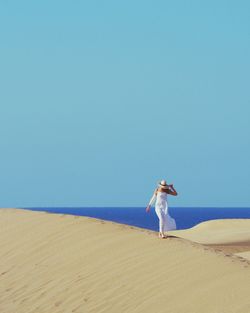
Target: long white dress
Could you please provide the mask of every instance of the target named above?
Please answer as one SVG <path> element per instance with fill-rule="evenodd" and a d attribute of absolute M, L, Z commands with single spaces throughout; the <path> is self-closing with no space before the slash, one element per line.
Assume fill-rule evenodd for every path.
<path fill-rule="evenodd" d="M 168 211 L 168 207 L 167 194 L 166 192 L 162 192 L 158 191 L 156 196 L 155 211 L 159 219 L 159 232 L 163 233 L 166 231 L 176 230 L 176 224 L 175 220 L 171 217 Z"/>

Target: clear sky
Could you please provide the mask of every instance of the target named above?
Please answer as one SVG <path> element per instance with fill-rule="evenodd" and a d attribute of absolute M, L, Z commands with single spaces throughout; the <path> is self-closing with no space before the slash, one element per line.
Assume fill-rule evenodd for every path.
<path fill-rule="evenodd" d="M 1 0 L 0 5 L 0 121 L 1 144 L 0 181 L 0 207 L 51 206 L 146 206 L 158 180 L 165 179 L 176 186 L 179 196 L 170 198 L 170 206 L 250 206 L 250 1 L 211 0 L 207 1 L 150 1 L 144 0 L 108 1 L 13 1 Z"/>

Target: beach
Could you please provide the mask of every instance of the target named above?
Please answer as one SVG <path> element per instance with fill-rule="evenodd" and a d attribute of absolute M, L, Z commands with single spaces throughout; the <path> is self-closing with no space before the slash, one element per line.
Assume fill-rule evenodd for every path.
<path fill-rule="evenodd" d="M 0 288 L 0 313 L 7 313 L 62 313 L 66 312 L 85 313 L 115 313 L 119 312 L 140 313 L 197 313 L 245 313 L 250 311 L 249 289 L 250 285 L 250 220 L 246 219 L 209 221 L 187 230 L 170 232 L 171 237 L 159 240 L 157 232 L 93 218 L 16 209 L 0 209 L 0 245 L 1 249 L 0 268 L 1 283 Z"/>

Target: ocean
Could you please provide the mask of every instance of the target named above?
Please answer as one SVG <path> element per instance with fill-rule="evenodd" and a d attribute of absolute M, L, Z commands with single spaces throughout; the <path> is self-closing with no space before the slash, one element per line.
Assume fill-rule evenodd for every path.
<path fill-rule="evenodd" d="M 52 213 L 67 214 L 92 217 L 115 222 L 152 230 L 158 231 L 159 225 L 159 221 L 153 206 L 148 214 L 147 212 L 146 214 L 145 207 L 71 207 L 47 207 L 41 208 L 21 208 L 34 211 L 43 211 Z M 178 230 L 190 228 L 204 221 L 218 219 L 243 218 L 250 218 L 250 208 L 222 207 L 170 207 L 169 210 L 169 214 L 175 219 Z"/>

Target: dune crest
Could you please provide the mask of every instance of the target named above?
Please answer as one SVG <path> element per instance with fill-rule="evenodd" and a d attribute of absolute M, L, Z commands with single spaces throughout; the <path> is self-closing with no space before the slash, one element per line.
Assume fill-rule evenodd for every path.
<path fill-rule="evenodd" d="M 250 219 L 221 219 L 217 220 L 212 220 L 201 223 L 189 229 L 170 232 L 169 233 L 173 234 L 179 237 L 187 239 L 198 243 L 205 244 L 236 244 L 250 243 Z"/>
<path fill-rule="evenodd" d="M 200 223 L 192 228 L 184 230 L 180 230 L 173 232 L 169 232 L 176 236 L 190 241 L 212 247 L 217 251 L 228 253 L 244 258 L 250 261 L 250 219 L 221 219 L 217 220 L 212 220 Z"/>
<path fill-rule="evenodd" d="M 208 248 L 199 244 L 193 245 L 186 240 L 175 238 L 159 239 L 157 233 L 137 228 L 91 218 L 14 209 L 0 209 L 0 240 L 1 250 L 0 266 L 1 270 L 0 299 L 0 313 L 62 313 L 66 312 L 107 313 L 125 312 L 130 313 L 184 313 L 203 312 L 238 313 L 247 312 L 250 306 L 249 294 L 250 268 L 244 259 L 219 254 Z"/>

